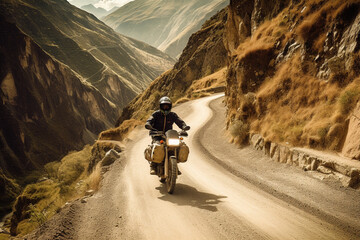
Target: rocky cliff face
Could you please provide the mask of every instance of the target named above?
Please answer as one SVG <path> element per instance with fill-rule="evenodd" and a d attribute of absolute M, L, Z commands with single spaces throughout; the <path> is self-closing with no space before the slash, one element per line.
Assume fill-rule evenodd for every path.
<path fill-rule="evenodd" d="M 347 147 L 349 136 L 353 136 L 355 130 L 354 123 L 349 127 L 349 119 L 357 102 L 360 98 L 359 78 L 360 6 L 359 1 L 317 1 L 313 0 L 273 1 L 248 0 L 246 1 L 231 1 L 228 16 L 225 33 L 225 44 L 229 54 L 229 65 L 227 79 L 226 99 L 228 110 L 228 127 L 245 126 L 244 131 L 258 132 L 271 141 L 286 143 L 297 146 L 307 146 L 315 148 L 322 148 L 340 151 L 344 148 L 346 153 L 352 152 Z M 347 154 L 347 156 L 358 158 L 357 154 Z M 355 147 L 360 145 L 359 140 L 355 140 Z"/>
<path fill-rule="evenodd" d="M 0 107 L 0 166 L 2 173 L 9 177 L 21 178 L 27 175 L 31 170 L 40 169 L 45 163 L 58 160 L 69 151 L 82 148 L 85 143 L 93 142 L 99 132 L 111 126 L 115 120 L 117 113 L 117 107 L 110 102 L 94 87 L 82 81 L 78 77 L 71 69 L 55 60 L 46 53 L 29 37 L 23 33 L 13 24 L 0 17 L 0 27 L 1 31 L 0 38 L 0 94 L 1 98 Z M 1 177 L 0 189 L 16 189 L 8 186 L 11 181 Z M 0 199 L 2 206 L 9 206 L 3 203 L 4 198 L 8 200 L 9 196 L 2 191 Z M 10 200 L 14 197 L 13 190 Z"/>
<path fill-rule="evenodd" d="M 187 42 L 191 34 L 199 30 L 204 22 L 213 16 L 220 10 L 227 6 L 229 2 L 228 0 L 202 0 L 194 1 L 188 0 L 184 1 L 172 0 L 136 0 L 127 4 L 111 14 L 103 18 L 104 22 L 122 34 L 138 39 L 158 48 L 173 57 L 179 57 Z"/>
<path fill-rule="evenodd" d="M 92 15 L 69 4 L 66 0 L 34 0 L 30 1 L 10 0 L 5 0 L 0 2 L 0 13 L 15 22 L 22 31 L 28 35 L 48 53 L 59 61 L 68 66 L 86 81 L 94 86 L 108 99 L 121 108 L 141 91 L 146 88 L 151 81 L 173 65 L 174 61 L 167 55 L 148 45 L 120 35 L 107 26 Z"/>
<path fill-rule="evenodd" d="M 127 119 L 133 118 L 144 120 L 153 110 L 158 108 L 158 102 L 161 96 L 168 95 L 174 102 L 183 97 L 190 97 L 193 93 L 192 85 L 198 80 L 210 75 L 224 68 L 227 62 L 227 53 L 223 41 L 224 28 L 227 17 L 227 11 L 223 9 L 204 24 L 202 29 L 192 35 L 179 60 L 171 70 L 164 73 L 152 82 L 150 86 L 141 94 L 136 97 L 124 110 L 117 124 L 118 125 Z"/>

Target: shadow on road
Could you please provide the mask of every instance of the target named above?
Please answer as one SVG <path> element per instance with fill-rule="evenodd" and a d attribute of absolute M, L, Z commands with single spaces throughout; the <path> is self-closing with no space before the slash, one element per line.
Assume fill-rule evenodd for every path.
<path fill-rule="evenodd" d="M 222 198 L 228 198 L 225 196 L 221 196 L 199 191 L 195 188 L 184 184 L 177 184 L 175 190 L 174 194 L 171 195 L 167 193 L 165 185 L 162 185 L 156 188 L 164 196 L 158 198 L 165 201 L 171 202 L 180 206 L 190 206 L 199 208 L 214 212 L 219 211 L 215 205 L 220 204 Z"/>

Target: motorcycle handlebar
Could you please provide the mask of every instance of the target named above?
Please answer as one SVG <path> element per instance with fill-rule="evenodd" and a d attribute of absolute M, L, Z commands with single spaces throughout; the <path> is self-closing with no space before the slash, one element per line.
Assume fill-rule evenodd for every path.
<path fill-rule="evenodd" d="M 151 130 L 149 134 L 151 136 L 165 136 L 165 133 L 162 131 L 155 130 Z M 179 135 L 183 137 L 187 137 L 188 135 L 188 133 L 184 130 L 183 130 L 179 132 Z"/>
<path fill-rule="evenodd" d="M 163 131 L 151 130 L 150 133 L 151 136 L 164 136 L 165 135 Z"/>

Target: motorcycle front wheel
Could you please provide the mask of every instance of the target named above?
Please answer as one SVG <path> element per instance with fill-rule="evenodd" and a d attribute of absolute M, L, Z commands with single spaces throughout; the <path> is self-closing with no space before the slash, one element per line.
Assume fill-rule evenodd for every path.
<path fill-rule="evenodd" d="M 172 156 L 169 160 L 169 165 L 168 176 L 166 180 L 166 182 L 167 192 L 171 194 L 173 193 L 175 188 L 177 175 L 177 170 L 178 172 L 177 165 L 177 161 L 176 157 Z"/>

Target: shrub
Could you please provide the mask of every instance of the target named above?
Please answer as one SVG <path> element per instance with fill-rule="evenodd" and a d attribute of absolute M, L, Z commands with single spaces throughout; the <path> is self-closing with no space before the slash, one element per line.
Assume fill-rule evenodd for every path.
<path fill-rule="evenodd" d="M 350 89 L 352 90 L 347 90 L 340 95 L 339 99 L 340 109 L 343 114 L 348 114 L 355 106 L 357 102 L 360 98 L 360 90 L 358 89 Z"/>
<path fill-rule="evenodd" d="M 230 132 L 231 134 L 238 143 L 243 144 L 245 143 L 249 135 L 249 124 L 245 123 L 244 122 L 240 120 L 235 120 L 230 126 Z"/>
<path fill-rule="evenodd" d="M 47 164 L 44 167 L 46 174 L 47 172 L 48 177 L 54 179 L 58 178 L 58 171 L 61 164 L 61 162 L 51 162 Z"/>
<path fill-rule="evenodd" d="M 35 205 L 31 204 L 30 204 L 28 208 L 29 208 L 28 212 L 27 212 L 30 216 L 30 221 L 35 223 L 39 226 L 41 226 L 47 220 L 46 213 L 45 211 L 40 211 Z"/>

